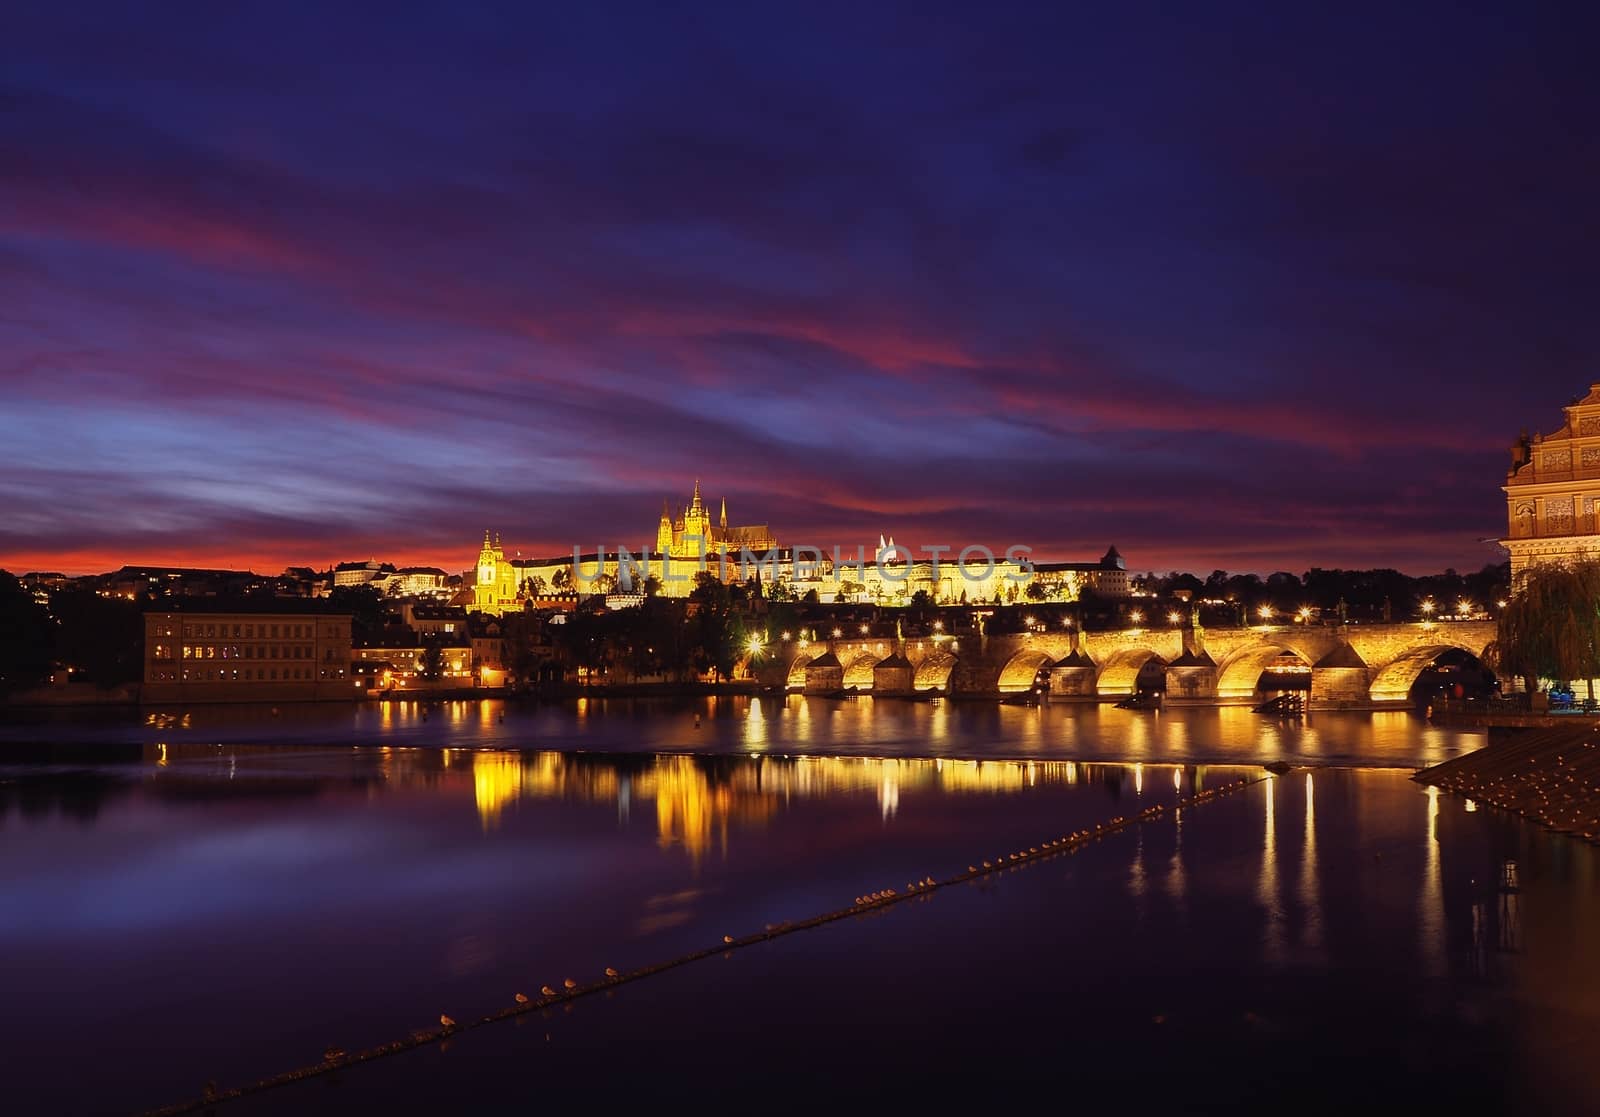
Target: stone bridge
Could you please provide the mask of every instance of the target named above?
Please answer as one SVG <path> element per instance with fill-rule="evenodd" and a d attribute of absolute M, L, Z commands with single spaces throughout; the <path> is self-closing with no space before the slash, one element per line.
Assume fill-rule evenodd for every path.
<path fill-rule="evenodd" d="M 755 675 L 765 685 L 816 693 L 858 692 L 900 696 L 926 692 L 975 697 L 1001 697 L 1045 687 L 1052 696 L 1088 700 L 1116 698 L 1133 694 L 1143 671 L 1147 680 L 1163 675 L 1168 700 L 1247 701 L 1258 695 L 1257 684 L 1267 667 L 1310 672 L 1310 704 L 1323 708 L 1403 705 L 1420 673 L 1453 648 L 1481 657 L 1497 632 L 1493 620 L 1348 625 L 1292 625 L 1202 629 L 1192 626 L 1084 633 L 1058 632 L 998 635 L 962 634 L 904 639 L 869 637 L 814 641 L 794 639 L 773 642 L 756 658 Z"/>

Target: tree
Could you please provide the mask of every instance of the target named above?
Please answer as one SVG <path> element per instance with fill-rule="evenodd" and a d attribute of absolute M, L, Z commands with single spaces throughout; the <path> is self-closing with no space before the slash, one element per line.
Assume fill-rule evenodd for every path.
<path fill-rule="evenodd" d="M 103 688 L 139 681 L 142 674 L 144 625 L 138 604 L 121 598 L 105 597 L 88 590 L 64 590 L 52 594 L 50 609 L 56 620 L 54 635 L 54 657 L 56 661 L 74 668 L 73 680 L 92 683 Z"/>
<path fill-rule="evenodd" d="M 418 673 L 421 678 L 430 682 L 439 680 L 444 674 L 444 655 L 441 647 L 435 643 L 429 643 L 418 660 Z"/>
<path fill-rule="evenodd" d="M 1048 596 L 1048 592 L 1044 586 L 1036 580 L 1030 582 L 1025 591 L 1027 599 L 1034 602 L 1040 602 L 1046 600 Z"/>
<path fill-rule="evenodd" d="M 329 602 L 334 611 L 352 613 L 352 640 L 355 645 L 360 646 L 377 643 L 387 622 L 389 608 L 378 591 L 369 585 L 335 587 L 329 595 Z"/>
<path fill-rule="evenodd" d="M 646 597 L 652 599 L 660 595 L 663 588 L 663 584 L 661 578 L 655 574 L 650 574 L 644 579 L 643 586 L 643 591 Z"/>
<path fill-rule="evenodd" d="M 530 597 L 540 597 L 546 594 L 548 587 L 546 580 L 541 575 L 533 575 L 524 580 L 524 592 Z"/>
<path fill-rule="evenodd" d="M 720 679 L 731 675 L 742 630 L 732 612 L 733 596 L 731 589 L 710 572 L 699 572 L 689 598 L 697 607 L 690 635 L 693 664 L 701 673 L 712 672 Z"/>
<path fill-rule="evenodd" d="M 504 618 L 503 643 L 506 665 L 516 686 L 525 688 L 538 681 L 539 674 L 548 657 L 542 654 L 540 623 L 533 613 L 510 613 Z"/>
<path fill-rule="evenodd" d="M 565 567 L 560 567 L 553 573 L 550 586 L 558 592 L 564 592 L 571 586 L 571 575 L 569 569 Z"/>
<path fill-rule="evenodd" d="M 51 665 L 50 652 L 53 633 L 50 617 L 34 600 L 32 595 L 8 572 L 0 571 L 0 692 L 10 689 L 36 685 L 48 677 Z"/>
<path fill-rule="evenodd" d="M 1518 592 L 1510 600 L 1499 618 L 1497 647 L 1501 667 L 1525 678 L 1531 693 L 1536 676 L 1564 682 L 1581 678 L 1588 681 L 1589 699 L 1594 700 L 1593 678 L 1600 673 L 1600 561 L 1584 560 L 1568 566 L 1538 565 L 1528 571 Z"/>
<path fill-rule="evenodd" d="M 726 612 L 730 605 L 731 597 L 730 588 L 714 574 L 707 571 L 695 573 L 689 599 L 701 606 L 702 610 L 709 610 Z"/>

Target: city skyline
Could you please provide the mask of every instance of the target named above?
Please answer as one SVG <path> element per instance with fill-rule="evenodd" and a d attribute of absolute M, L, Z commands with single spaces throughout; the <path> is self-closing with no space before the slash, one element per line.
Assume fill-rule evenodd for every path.
<path fill-rule="evenodd" d="M 788 539 L 1022 544 L 1052 558 L 1092 558 L 1114 543 L 1138 570 L 1463 569 L 1500 561 L 1506 448 L 1595 379 L 1593 170 L 1594 82 L 1575 40 L 1528 17 L 1415 8 L 1386 14 L 1381 38 L 1359 14 L 1257 13 L 1193 15 L 1014 11 L 976 33 L 919 8 L 825 13 L 802 25 L 746 9 L 669 14 L 644 6 L 601 13 L 336 14 L 32 9 L 0 47 L 7 74 L 0 143 L 14 157 L 0 187 L 5 407 L 0 410 L 0 568 L 93 572 L 135 562 L 269 569 L 368 558 L 461 570 L 485 525 L 528 555 L 646 541 L 659 500 L 687 492 L 694 479 Z"/>

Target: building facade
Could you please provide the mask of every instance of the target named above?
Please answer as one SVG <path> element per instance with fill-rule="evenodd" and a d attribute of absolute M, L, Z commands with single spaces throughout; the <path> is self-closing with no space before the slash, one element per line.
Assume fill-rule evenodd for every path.
<path fill-rule="evenodd" d="M 1581 558 L 1600 558 L 1600 526 L 1597 522 L 1597 507 L 1600 503 L 1600 384 L 1593 384 L 1585 397 L 1566 407 L 1564 426 L 1550 434 L 1523 435 L 1512 448 L 1512 464 L 1503 487 L 1507 500 L 1508 532 L 1502 543 L 1510 553 L 1513 584 L 1529 567 L 1541 563 L 1565 563 Z"/>
<path fill-rule="evenodd" d="M 405 596 L 429 596 L 436 597 L 449 595 L 449 574 L 438 567 L 413 566 L 400 568 L 389 578 L 389 593 Z"/>
<path fill-rule="evenodd" d="M 479 678 L 473 667 L 473 649 L 464 635 L 460 643 L 452 645 L 431 645 L 423 643 L 361 647 L 353 650 L 352 668 L 365 687 L 380 690 L 427 690 L 471 688 L 479 684 Z M 434 646 L 439 652 L 436 678 L 426 679 L 425 657 Z"/>
<path fill-rule="evenodd" d="M 330 613 L 183 610 L 145 613 L 145 643 L 142 700 L 148 703 L 203 702 L 273 702 L 354 697 L 349 674 L 352 648 L 352 616 Z"/>
<path fill-rule="evenodd" d="M 340 563 L 333 570 L 333 583 L 335 587 L 342 587 L 374 584 L 386 592 L 396 568 L 391 564 L 371 560 L 365 563 L 353 562 Z"/>
<path fill-rule="evenodd" d="M 1044 562 L 1035 564 L 1035 579 L 1049 590 L 1052 598 L 1071 601 L 1077 600 L 1084 591 L 1090 591 L 1103 597 L 1124 598 L 1130 595 L 1131 587 L 1125 560 L 1113 545 L 1097 563 L 1068 563 Z"/>

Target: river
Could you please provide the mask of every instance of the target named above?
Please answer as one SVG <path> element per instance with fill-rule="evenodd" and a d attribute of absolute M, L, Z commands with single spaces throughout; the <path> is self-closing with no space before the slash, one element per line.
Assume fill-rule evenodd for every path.
<path fill-rule="evenodd" d="M 972 1095 L 996 1104 L 1026 1086 L 1138 1108 L 1339 1107 L 1375 1103 L 1583 1113 L 1600 1086 L 1589 1052 L 1600 1037 L 1600 869 L 1594 849 L 1410 782 L 1408 770 L 1482 742 L 1402 715 L 1318 715 L 1307 725 L 1270 722 L 1238 709 L 1129 710 L 793 699 L 501 706 L 497 703 L 192 711 L 189 715 L 12 722 L 0 728 L 0 1033 L 11 1112 L 132 1112 L 316 1062 L 330 1045 L 354 1051 L 508 1006 L 514 995 L 635 968 L 979 862 L 1244 777 L 1260 783 L 1064 855 L 678 969 L 598 996 L 219 1107 L 219 1113 L 452 1112 L 559 1101 L 704 1102 L 719 1108 Z M 1274 778 L 1258 766 L 1279 759 L 1305 766 Z"/>

